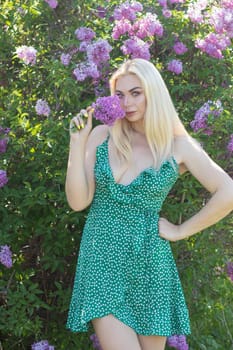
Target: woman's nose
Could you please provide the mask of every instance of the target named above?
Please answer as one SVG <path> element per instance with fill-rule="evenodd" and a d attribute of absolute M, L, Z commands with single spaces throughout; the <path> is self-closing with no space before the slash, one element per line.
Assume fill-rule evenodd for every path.
<path fill-rule="evenodd" d="M 128 96 L 124 96 L 123 102 L 124 106 L 126 106 L 130 105 L 130 97 Z"/>

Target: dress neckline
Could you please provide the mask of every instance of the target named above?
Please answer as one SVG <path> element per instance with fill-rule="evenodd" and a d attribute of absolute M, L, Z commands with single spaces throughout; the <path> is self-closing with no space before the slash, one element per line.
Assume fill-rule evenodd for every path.
<path fill-rule="evenodd" d="M 127 188 L 133 185 L 139 181 L 144 175 L 146 173 L 152 173 L 156 174 L 160 172 L 162 168 L 165 164 L 170 163 L 170 161 L 168 160 L 166 160 L 163 162 L 158 170 L 156 169 L 152 166 L 147 167 L 140 172 L 136 177 L 132 179 L 132 181 L 127 184 L 124 184 L 116 181 L 114 176 L 110 162 L 109 151 L 109 136 L 108 136 L 104 143 L 105 143 L 106 146 L 105 146 L 107 158 L 107 163 L 111 179 L 115 185 L 123 188 Z M 177 172 L 179 167 L 174 157 L 171 157 L 175 165 Z"/>

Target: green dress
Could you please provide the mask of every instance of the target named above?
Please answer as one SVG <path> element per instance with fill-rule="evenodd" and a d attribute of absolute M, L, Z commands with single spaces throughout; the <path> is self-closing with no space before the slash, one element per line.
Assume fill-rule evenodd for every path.
<path fill-rule="evenodd" d="M 168 336 L 176 334 L 190 334 L 189 318 L 180 281 L 169 242 L 158 235 L 158 226 L 159 212 L 168 193 L 178 178 L 178 165 L 174 162 L 165 161 L 157 172 L 152 166 L 144 170 L 128 185 L 119 184 L 115 182 L 109 162 L 108 149 L 108 138 L 97 148 L 95 169 L 96 187 L 95 195 L 85 224 L 80 247 L 77 267 L 67 324 L 67 328 L 75 332 L 87 331 L 93 318 L 101 317 L 111 313 L 121 321 L 135 330 L 137 334 Z"/>

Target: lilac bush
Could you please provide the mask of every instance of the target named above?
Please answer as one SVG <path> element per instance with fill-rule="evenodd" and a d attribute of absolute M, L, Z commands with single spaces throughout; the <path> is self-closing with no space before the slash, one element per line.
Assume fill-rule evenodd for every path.
<path fill-rule="evenodd" d="M 5 170 L 1 170 L 0 168 L 0 188 L 5 186 L 6 185 L 8 181 L 7 172 Z"/>
<path fill-rule="evenodd" d="M 54 346 L 48 344 L 50 343 L 46 340 L 42 340 L 42 341 L 32 344 L 31 349 L 32 350 L 55 350 Z"/>
<path fill-rule="evenodd" d="M 36 112 L 38 115 L 49 116 L 49 115 L 51 111 L 49 106 L 46 100 L 40 99 L 38 100 L 37 100 L 35 108 Z"/>
<path fill-rule="evenodd" d="M 187 343 L 186 338 L 184 335 L 176 335 L 168 337 L 167 341 L 167 345 L 170 347 L 174 348 L 178 350 L 189 350 L 189 347 Z"/>

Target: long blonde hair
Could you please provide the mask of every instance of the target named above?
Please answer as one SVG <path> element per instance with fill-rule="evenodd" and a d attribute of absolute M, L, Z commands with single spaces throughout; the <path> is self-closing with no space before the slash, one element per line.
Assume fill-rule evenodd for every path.
<path fill-rule="evenodd" d="M 179 119 L 167 88 L 160 74 L 153 64 L 146 60 L 142 59 L 133 59 L 125 62 L 120 67 L 112 76 L 110 80 L 110 85 L 111 95 L 115 94 L 116 82 L 119 77 L 130 74 L 133 74 L 137 76 L 141 82 L 147 102 L 146 112 L 144 118 L 144 126 L 146 138 L 152 153 L 155 168 L 159 168 L 164 161 L 170 159 L 173 152 L 173 142 L 176 126 L 178 123 L 181 130 L 181 134 L 187 133 Z M 116 121 L 111 129 L 111 135 L 122 163 L 129 164 L 131 155 L 130 136 L 130 126 L 128 121 L 124 118 Z"/>

